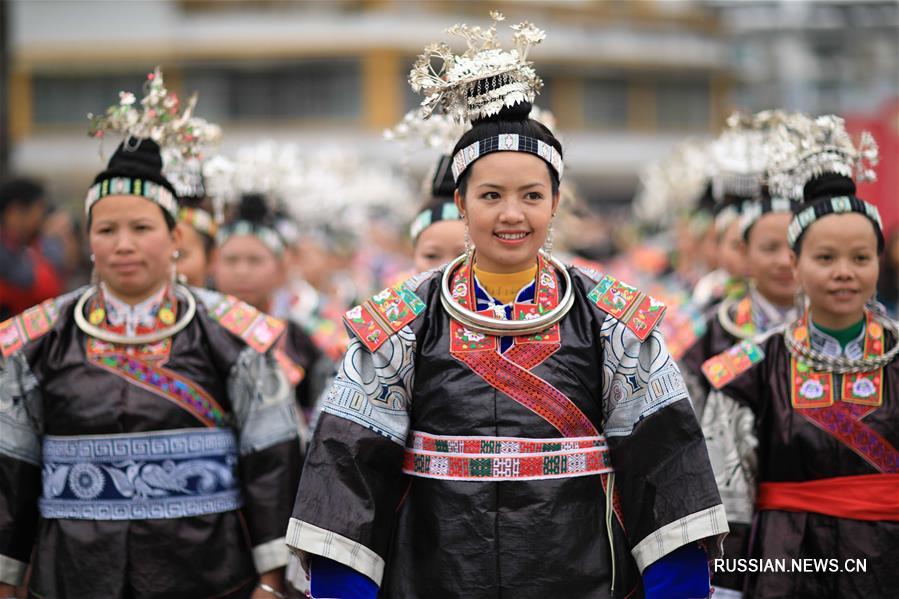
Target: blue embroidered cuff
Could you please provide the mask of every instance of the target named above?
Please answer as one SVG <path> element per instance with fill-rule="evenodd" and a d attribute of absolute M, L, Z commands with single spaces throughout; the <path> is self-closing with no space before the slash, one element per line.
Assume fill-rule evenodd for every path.
<path fill-rule="evenodd" d="M 378 592 L 378 587 L 371 579 L 351 568 L 333 560 L 319 556 L 310 556 L 309 562 L 311 582 L 311 594 L 313 599 L 317 597 L 339 599 L 376 599 Z"/>
<path fill-rule="evenodd" d="M 705 550 L 695 543 L 690 543 L 664 556 L 647 567 L 643 574 L 645 599 L 688 599 L 707 598 L 710 594 L 710 581 L 708 559 Z"/>

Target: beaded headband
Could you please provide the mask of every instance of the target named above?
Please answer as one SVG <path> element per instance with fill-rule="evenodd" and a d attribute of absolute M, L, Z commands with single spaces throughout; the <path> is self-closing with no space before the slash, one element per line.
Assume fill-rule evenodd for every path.
<path fill-rule="evenodd" d="M 115 195 L 129 195 L 142 197 L 156 203 L 174 219 L 178 220 L 178 203 L 173 193 L 165 187 L 155 182 L 138 178 L 122 177 L 113 177 L 95 184 L 89 188 L 85 200 L 85 214 L 89 215 L 93 205 L 103 197 Z"/>
<path fill-rule="evenodd" d="M 527 152 L 538 156 L 548 163 L 554 170 L 559 180 L 561 180 L 564 168 L 561 154 L 551 145 L 533 138 L 516 134 L 501 134 L 477 141 L 462 149 L 454 155 L 452 168 L 454 179 L 457 183 L 462 173 L 477 159 L 491 152 L 510 151 Z"/>
<path fill-rule="evenodd" d="M 230 225 L 219 230 L 216 236 L 216 242 L 218 246 L 223 246 L 231 237 L 243 235 L 252 236 L 258 239 L 277 256 L 281 256 L 285 250 L 285 246 L 284 242 L 278 233 L 272 228 L 247 221 L 241 220 L 235 222 Z"/>
<path fill-rule="evenodd" d="M 413 221 L 410 227 L 410 235 L 413 241 L 417 240 L 420 234 L 428 227 L 437 222 L 452 220 L 458 220 L 461 218 L 457 206 L 452 202 L 446 202 L 437 206 L 426 209 L 419 213 Z"/>
<path fill-rule="evenodd" d="M 873 205 L 859 198 L 850 196 L 837 196 L 815 202 L 802 210 L 795 215 L 790 223 L 788 230 L 788 242 L 795 251 L 798 242 L 806 230 L 817 220 L 830 214 L 839 214 L 856 213 L 864 215 L 874 224 L 878 240 L 878 251 L 882 251 L 884 245 L 882 221 L 878 209 Z"/>
<path fill-rule="evenodd" d="M 179 212 L 179 221 L 184 223 L 190 226 L 200 233 L 210 237 L 215 238 L 217 233 L 218 227 L 210 213 L 199 208 L 182 207 Z"/>
<path fill-rule="evenodd" d="M 752 227 L 766 214 L 773 213 L 794 213 L 800 204 L 799 202 L 779 197 L 767 198 L 759 200 L 748 201 L 743 204 L 742 215 L 740 221 L 741 236 L 746 240 Z"/>

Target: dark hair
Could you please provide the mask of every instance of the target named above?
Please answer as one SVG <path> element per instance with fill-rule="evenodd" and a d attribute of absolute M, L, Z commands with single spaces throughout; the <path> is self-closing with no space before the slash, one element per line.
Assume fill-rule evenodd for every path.
<path fill-rule="evenodd" d="M 274 223 L 274 217 L 270 212 L 266 203 L 265 196 L 258 193 L 248 193 L 242 195 L 234 221 L 246 221 L 258 225 L 273 227 Z"/>
<path fill-rule="evenodd" d="M 29 207 L 44 199 L 45 194 L 43 186 L 31 179 L 25 178 L 15 178 L 7 181 L 0 185 L 0 214 L 9 206 L 14 206 Z"/>
<path fill-rule="evenodd" d="M 536 139 L 552 146 L 562 155 L 562 146 L 560 142 L 546 126 L 530 118 L 531 104 L 527 102 L 521 102 L 511 107 L 505 106 L 496 114 L 473 122 L 472 128 L 463 135 L 456 144 L 452 152 L 452 156 L 456 155 L 460 150 L 478 141 L 502 134 L 516 134 Z M 460 176 L 456 183 L 456 187 L 462 196 L 465 195 L 471 170 L 469 166 Z M 551 181 L 553 197 L 559 192 L 559 177 L 553 168 L 547 163 Z"/>

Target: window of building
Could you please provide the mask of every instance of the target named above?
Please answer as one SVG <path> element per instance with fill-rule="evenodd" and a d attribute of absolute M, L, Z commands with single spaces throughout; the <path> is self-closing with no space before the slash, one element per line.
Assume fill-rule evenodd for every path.
<path fill-rule="evenodd" d="M 628 125 L 629 108 L 627 80 L 621 76 L 593 76 L 585 79 L 583 86 L 583 115 L 585 125 L 611 129 L 625 129 Z"/>
<path fill-rule="evenodd" d="M 198 90 L 201 100 L 197 113 L 214 120 L 259 120 L 288 118 L 317 119 L 359 117 L 362 105 L 360 64 L 356 59 L 315 59 L 284 65 L 266 65 L 255 67 L 202 67 L 185 69 L 184 90 Z"/>
<path fill-rule="evenodd" d="M 106 108 L 116 102 L 120 91 L 133 91 L 139 98 L 146 75 L 153 67 L 149 67 L 146 71 L 127 74 L 80 75 L 76 74 L 36 74 L 33 79 L 32 98 L 33 116 L 34 122 L 41 125 L 82 124 L 87 128 L 87 113 L 101 114 L 105 113 Z"/>
<path fill-rule="evenodd" d="M 678 80 L 661 80 L 655 83 L 656 93 L 655 103 L 656 109 L 656 120 L 658 128 L 664 130 L 680 130 L 703 129 L 709 127 L 711 106 L 710 95 L 710 81 L 706 78 Z"/>

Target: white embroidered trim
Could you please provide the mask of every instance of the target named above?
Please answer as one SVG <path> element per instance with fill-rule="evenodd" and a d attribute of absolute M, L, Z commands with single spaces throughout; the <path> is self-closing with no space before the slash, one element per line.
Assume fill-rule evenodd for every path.
<path fill-rule="evenodd" d="M 257 572 L 261 574 L 287 565 L 289 555 L 285 537 L 281 537 L 253 547 L 252 554 L 254 562 Z"/>
<path fill-rule="evenodd" d="M 635 546 L 632 552 L 641 574 L 648 565 L 655 562 L 664 556 L 689 543 L 710 537 L 721 537 L 714 540 L 716 545 L 723 540 L 723 535 L 729 531 L 726 514 L 723 505 L 719 504 L 714 506 L 686 516 L 668 524 L 648 535 Z"/>
<path fill-rule="evenodd" d="M 300 558 L 305 561 L 306 557 L 303 553 L 310 553 L 331 559 L 351 568 L 368 577 L 380 586 L 383 576 L 385 562 L 379 555 L 367 547 L 338 534 L 291 517 L 287 533 L 287 545 L 291 550 L 300 554 Z"/>

